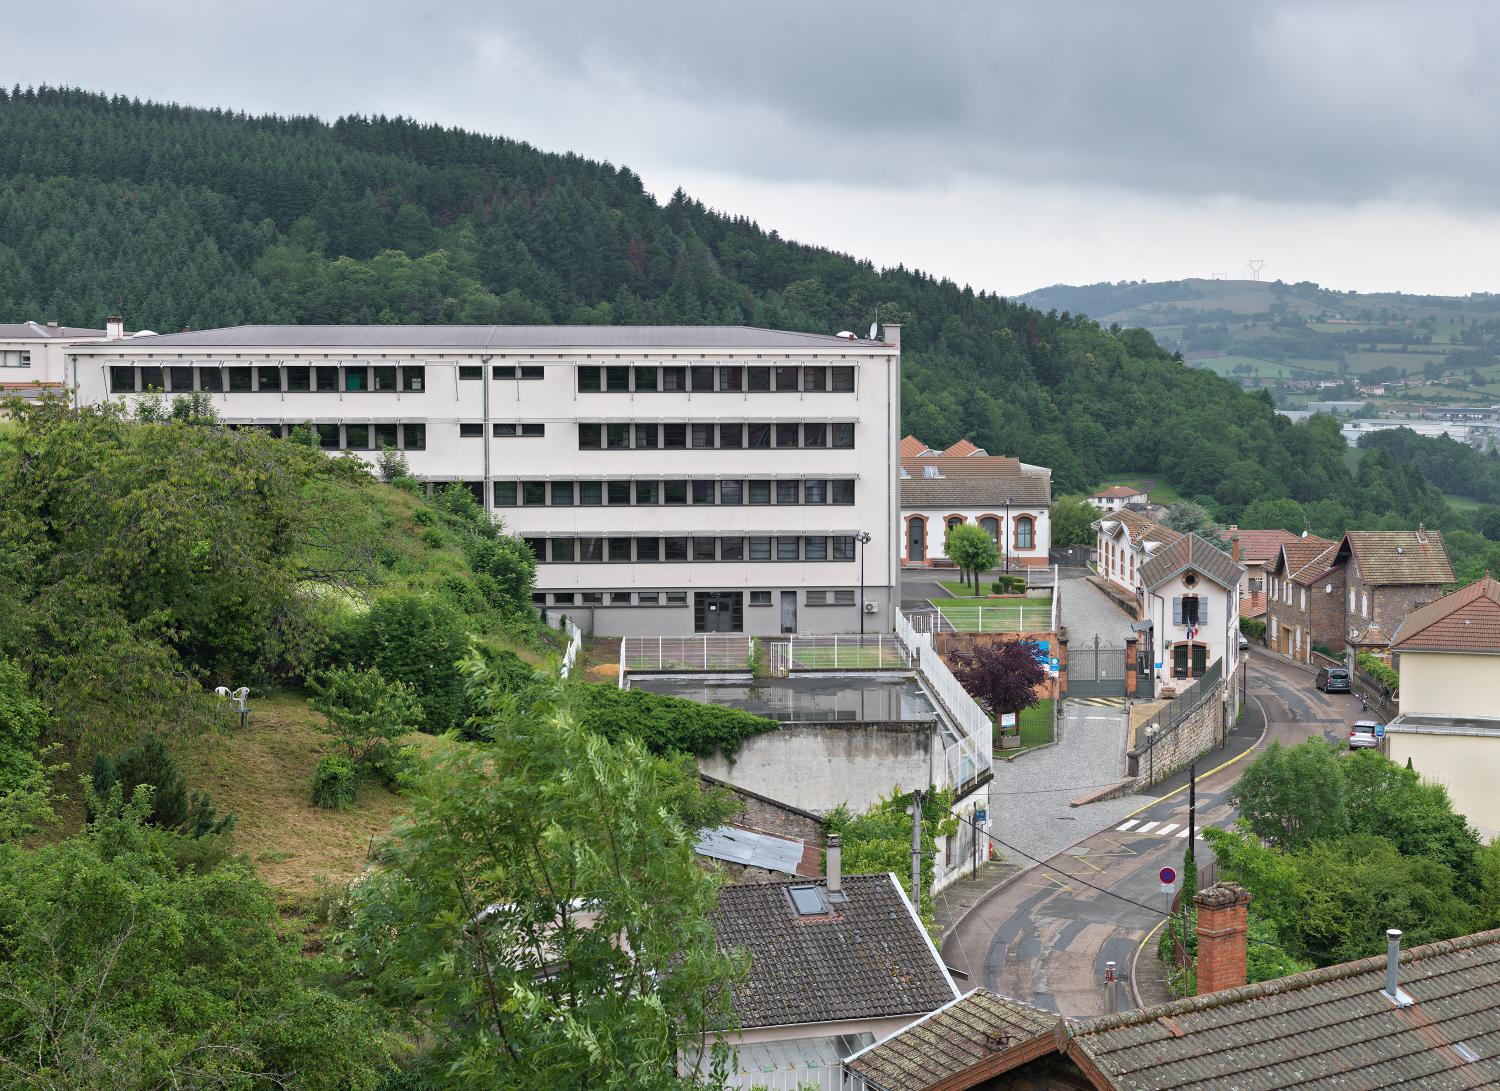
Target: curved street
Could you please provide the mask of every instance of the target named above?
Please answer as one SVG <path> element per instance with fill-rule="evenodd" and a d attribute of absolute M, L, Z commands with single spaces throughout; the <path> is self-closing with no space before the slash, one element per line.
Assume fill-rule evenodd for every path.
<path fill-rule="evenodd" d="M 1103 980 L 1106 961 L 1115 961 L 1123 980 L 1142 941 L 1161 923 L 1166 903 L 1156 874 L 1165 863 L 1180 869 L 1186 844 L 1188 797 L 1185 773 L 1154 788 L 1150 796 L 1137 796 L 1131 813 L 1021 872 L 976 904 L 943 941 L 943 954 L 949 965 L 968 973 L 968 987 L 983 985 L 998 993 L 1071 1016 L 1101 1014 L 1107 1010 Z M 1203 758 L 1197 788 L 1197 828 L 1229 826 L 1236 817 L 1227 797 L 1257 739 L 1293 745 L 1317 734 L 1340 738 L 1360 712 L 1357 697 L 1322 694 L 1313 688 L 1312 675 L 1262 653 L 1249 656 L 1248 709 L 1227 749 Z M 1009 800 L 999 787 L 992 795 L 997 821 L 995 836 L 1008 843 L 1003 817 L 1023 799 Z M 1157 975 L 1142 972 L 1139 984 L 1145 1003 L 1164 998 Z M 1122 986 L 1120 1008 L 1132 1006 L 1128 983 Z M 1207 865 L 1210 855 L 1199 839 L 1199 865 Z M 1143 968 L 1153 954 L 1148 950 L 1140 956 Z M 1266 727 L 1262 738 L 1260 713 L 1263 709 Z"/>

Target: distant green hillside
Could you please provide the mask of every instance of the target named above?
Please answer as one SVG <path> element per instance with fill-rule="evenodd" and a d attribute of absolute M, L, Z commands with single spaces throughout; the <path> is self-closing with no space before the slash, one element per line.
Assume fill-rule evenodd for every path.
<path fill-rule="evenodd" d="M 1339 383 L 1314 395 L 1323 399 L 1358 398 L 1385 407 L 1432 404 L 1493 404 L 1500 401 L 1500 295 L 1484 293 L 1455 297 L 1331 291 L 1309 282 L 1189 279 L 1181 281 L 1055 286 L 1028 293 L 1019 299 L 1041 309 L 1086 314 L 1102 323 L 1145 328 L 1166 348 L 1182 353 L 1187 362 L 1237 380 L 1272 389 L 1281 403 L 1294 407 L 1306 396 L 1305 380 Z M 1383 394 L 1360 393 L 1360 384 L 1391 384 Z"/>

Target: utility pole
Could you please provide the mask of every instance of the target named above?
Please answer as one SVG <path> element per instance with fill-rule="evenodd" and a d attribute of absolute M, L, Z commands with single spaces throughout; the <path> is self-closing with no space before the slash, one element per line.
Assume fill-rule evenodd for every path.
<path fill-rule="evenodd" d="M 913 906 L 920 912 L 921 878 L 921 857 L 922 847 L 921 842 L 924 792 L 920 789 L 914 791 L 912 812 L 913 820 L 911 862 L 911 898 Z"/>
<path fill-rule="evenodd" d="M 1188 830 L 1188 854 L 1195 858 L 1195 843 L 1196 775 L 1196 760 L 1190 763 Z"/>

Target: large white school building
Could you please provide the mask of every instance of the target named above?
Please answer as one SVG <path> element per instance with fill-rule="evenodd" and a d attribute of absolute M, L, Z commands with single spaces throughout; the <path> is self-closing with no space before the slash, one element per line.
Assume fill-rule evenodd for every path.
<path fill-rule="evenodd" d="M 310 424 L 326 449 L 351 451 L 372 463 L 385 446 L 403 451 L 413 474 L 430 482 L 461 482 L 538 556 L 537 601 L 601 635 L 824 632 L 889 631 L 898 602 L 900 327 L 888 323 L 880 340 L 735 327 L 512 326 L 253 326 L 112 339 L 69 347 L 66 380 L 79 404 L 137 400 L 151 391 L 207 393 L 223 421 L 283 435 Z"/>

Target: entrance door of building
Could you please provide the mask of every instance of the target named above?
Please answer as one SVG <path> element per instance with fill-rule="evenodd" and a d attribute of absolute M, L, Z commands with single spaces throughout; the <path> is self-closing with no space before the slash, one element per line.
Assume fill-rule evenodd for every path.
<path fill-rule="evenodd" d="M 781 632 L 787 634 L 795 634 L 797 630 L 797 592 L 793 590 L 781 591 Z"/>
<path fill-rule="evenodd" d="M 912 563 L 920 563 L 925 561 L 926 520 L 921 517 L 913 517 L 908 522 L 908 561 Z"/>
<path fill-rule="evenodd" d="M 1205 644 L 1180 642 L 1174 645 L 1172 651 L 1173 675 L 1174 679 L 1201 678 L 1206 670 L 1207 650 Z M 1188 673 L 1191 662 L 1191 674 Z"/>
<path fill-rule="evenodd" d="M 695 633 L 735 633 L 743 631 L 743 595 L 739 592 L 696 592 L 695 597 Z"/>

